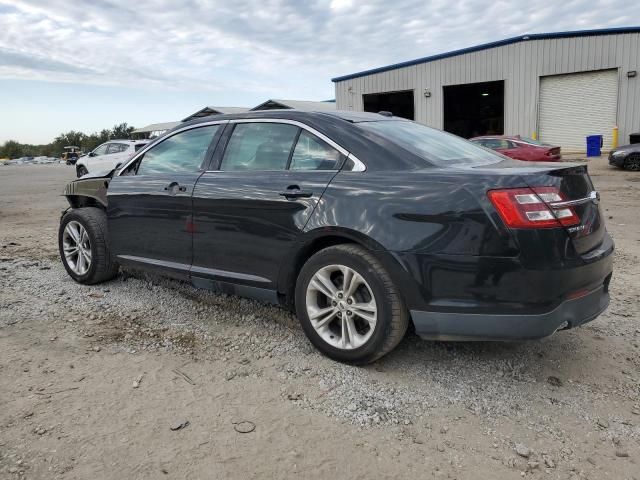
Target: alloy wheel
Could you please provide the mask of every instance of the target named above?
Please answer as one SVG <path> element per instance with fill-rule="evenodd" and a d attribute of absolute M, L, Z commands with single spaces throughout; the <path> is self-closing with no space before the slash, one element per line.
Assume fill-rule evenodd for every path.
<path fill-rule="evenodd" d="M 80 276 L 85 275 L 88 271 L 91 265 L 92 256 L 90 239 L 86 230 L 78 221 L 70 221 L 65 227 L 63 234 L 63 251 L 67 264 L 74 273 Z"/>
<path fill-rule="evenodd" d="M 625 163 L 625 168 L 631 171 L 640 171 L 640 154 L 631 154 Z"/>
<path fill-rule="evenodd" d="M 372 337 L 377 321 L 377 305 L 372 289 L 363 277 L 355 270 L 344 265 L 328 265 L 318 270 L 311 279 L 307 287 L 306 296 L 306 309 L 311 324 L 320 337 L 327 343 L 336 348 L 347 350 L 355 349 L 362 346 Z"/>

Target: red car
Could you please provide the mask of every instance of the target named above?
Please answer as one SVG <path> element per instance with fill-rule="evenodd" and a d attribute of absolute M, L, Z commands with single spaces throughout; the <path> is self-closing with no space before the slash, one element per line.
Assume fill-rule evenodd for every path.
<path fill-rule="evenodd" d="M 526 161 L 540 161 L 553 162 L 561 160 L 561 151 L 560 147 L 544 144 L 535 140 L 519 136 L 482 136 L 471 138 L 469 141 L 496 151 L 514 159 Z"/>

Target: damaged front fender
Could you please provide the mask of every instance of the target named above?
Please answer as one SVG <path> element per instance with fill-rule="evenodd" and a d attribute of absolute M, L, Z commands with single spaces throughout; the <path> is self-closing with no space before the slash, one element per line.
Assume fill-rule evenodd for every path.
<path fill-rule="evenodd" d="M 66 185 L 63 193 L 72 208 L 79 208 L 87 206 L 98 206 L 106 209 L 108 203 L 107 196 L 107 190 L 113 171 L 107 174 L 97 175 L 87 175 Z"/>

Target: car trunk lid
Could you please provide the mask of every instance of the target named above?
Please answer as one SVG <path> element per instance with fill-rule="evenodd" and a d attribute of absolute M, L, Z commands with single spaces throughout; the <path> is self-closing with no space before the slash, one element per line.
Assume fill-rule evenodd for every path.
<path fill-rule="evenodd" d="M 479 172 L 485 170 L 494 174 L 519 176 L 533 192 L 548 192 L 550 188 L 559 193 L 559 197 L 546 195 L 539 193 L 538 197 L 556 217 L 569 236 L 577 253 L 582 255 L 598 247 L 603 242 L 606 231 L 603 218 L 599 206 L 599 194 L 595 189 L 588 173 L 586 165 L 574 163 L 566 163 L 562 164 L 541 162 L 522 162 L 506 159 L 501 162 L 489 165 L 470 167 L 475 171 Z M 568 214 L 567 210 L 573 212 L 577 218 L 575 222 L 562 222 L 559 215 Z"/>
<path fill-rule="evenodd" d="M 588 174 L 586 165 L 575 165 L 550 169 L 546 172 L 540 174 L 524 175 L 525 182 L 531 187 L 539 187 L 550 186 L 558 188 L 562 199 L 555 201 L 544 201 L 554 214 L 566 208 L 573 210 L 579 219 L 579 223 L 564 226 L 571 239 L 576 250 L 580 254 L 587 253 L 601 244 L 605 235 L 605 227 L 599 207 L 600 198 Z"/>

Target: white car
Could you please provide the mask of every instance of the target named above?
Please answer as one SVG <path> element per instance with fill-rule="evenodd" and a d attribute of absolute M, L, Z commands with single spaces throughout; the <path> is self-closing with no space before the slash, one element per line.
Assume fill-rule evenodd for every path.
<path fill-rule="evenodd" d="M 102 144 L 86 155 L 80 157 L 76 163 L 76 171 L 78 178 L 90 172 L 92 173 L 113 170 L 118 164 L 126 162 L 134 153 L 151 141 L 147 139 L 135 140 L 125 139 L 123 140 L 110 140 Z"/>

